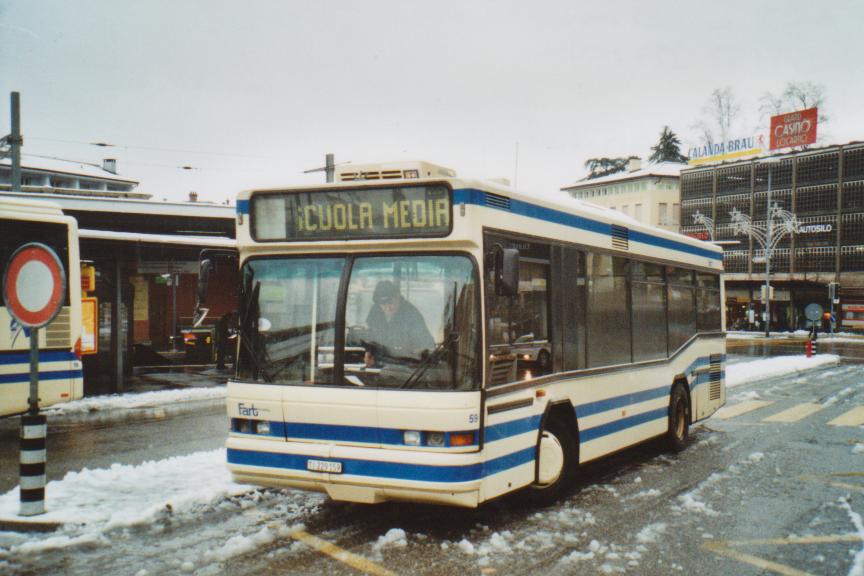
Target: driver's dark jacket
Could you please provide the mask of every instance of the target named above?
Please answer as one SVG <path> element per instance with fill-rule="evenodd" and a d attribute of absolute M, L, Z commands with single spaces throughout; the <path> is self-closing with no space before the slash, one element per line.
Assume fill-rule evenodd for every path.
<path fill-rule="evenodd" d="M 383 354 L 392 357 L 411 357 L 418 358 L 422 350 L 431 350 L 434 346 L 434 341 L 428 329 L 422 316 L 415 306 L 402 298 L 400 308 L 388 322 L 384 313 L 378 305 L 373 305 L 367 319 L 367 324 L 369 331 L 369 342 L 383 347 Z"/>

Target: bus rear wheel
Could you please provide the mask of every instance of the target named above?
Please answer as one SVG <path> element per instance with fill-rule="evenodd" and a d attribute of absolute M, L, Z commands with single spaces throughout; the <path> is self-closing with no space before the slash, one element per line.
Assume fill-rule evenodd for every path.
<path fill-rule="evenodd" d="M 679 452 L 685 448 L 689 434 L 689 403 L 688 396 L 681 384 L 674 385 L 670 399 L 668 418 L 668 428 L 665 437 L 665 442 L 666 446 L 670 451 Z"/>
<path fill-rule="evenodd" d="M 545 505 L 553 503 L 559 499 L 572 481 L 577 463 L 575 441 L 569 429 L 560 419 L 552 418 L 544 427 L 541 433 L 537 453 L 537 475 L 535 481 L 528 489 L 529 499 L 536 504 Z"/>

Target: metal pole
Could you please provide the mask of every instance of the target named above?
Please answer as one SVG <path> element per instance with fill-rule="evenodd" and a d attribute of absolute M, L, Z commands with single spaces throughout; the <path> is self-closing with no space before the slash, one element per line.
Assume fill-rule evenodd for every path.
<path fill-rule="evenodd" d="M 771 208 L 772 166 L 769 162 L 768 167 L 768 181 L 766 205 L 766 232 L 765 255 L 765 294 L 764 298 L 765 312 L 765 338 L 770 337 L 770 303 L 770 264 L 773 229 L 772 225 Z"/>
<path fill-rule="evenodd" d="M 330 183 L 334 182 L 335 168 L 335 162 L 333 153 L 328 153 L 325 157 L 325 162 L 326 182 Z"/>
<path fill-rule="evenodd" d="M 45 513 L 45 485 L 47 418 L 39 412 L 38 397 L 39 359 L 39 328 L 30 328 L 30 381 L 29 412 L 21 418 L 19 469 L 19 515 L 24 516 L 32 516 Z"/>
<path fill-rule="evenodd" d="M 172 328 L 173 350 L 177 352 L 177 285 L 179 277 L 179 273 L 172 273 L 171 277 L 172 285 L 172 322 L 171 324 Z"/>
<path fill-rule="evenodd" d="M 30 383 L 28 405 L 29 403 L 29 415 L 35 415 L 39 413 L 38 399 L 39 353 L 39 349 L 38 338 L 39 332 L 38 328 L 30 328 L 30 353 L 29 357 L 30 363 Z"/>
<path fill-rule="evenodd" d="M 20 96 L 18 92 L 11 92 L 11 132 L 9 141 L 10 145 L 11 159 L 11 190 L 14 192 L 21 192 L 21 162 L 20 158 L 23 141 L 20 130 Z"/>

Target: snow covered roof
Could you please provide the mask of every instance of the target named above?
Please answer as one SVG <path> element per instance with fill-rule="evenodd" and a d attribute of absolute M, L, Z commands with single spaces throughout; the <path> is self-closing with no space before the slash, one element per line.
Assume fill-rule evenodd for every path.
<path fill-rule="evenodd" d="M 56 173 L 125 183 L 138 184 L 138 181 L 122 177 L 105 170 L 101 166 L 77 162 L 24 155 L 22 159 L 22 170 L 28 171 L 35 171 Z M 11 166 L 11 159 L 0 159 L 0 166 Z"/>
<path fill-rule="evenodd" d="M 40 193 L 36 196 L 26 193 L 0 192 L 2 196 L 25 198 L 35 198 L 56 202 L 63 210 L 70 211 L 121 212 L 125 213 L 213 218 L 235 219 L 235 208 L 231 206 L 199 202 L 161 202 L 123 198 L 109 198 Z"/>
<path fill-rule="evenodd" d="M 84 229 L 79 229 L 79 237 L 83 239 L 92 239 L 122 241 L 165 245 L 163 244 L 193 246 L 201 246 L 217 248 L 237 248 L 237 241 L 231 238 L 207 236 L 176 235 L 110 231 Z"/>
<path fill-rule="evenodd" d="M 602 177 L 591 179 L 583 179 L 576 183 L 560 188 L 568 191 L 588 187 L 593 187 L 597 185 L 636 179 L 646 177 L 679 177 L 681 170 L 687 168 L 687 164 L 671 162 L 659 162 L 661 163 L 651 164 L 637 170 L 631 171 L 624 171 Z"/>

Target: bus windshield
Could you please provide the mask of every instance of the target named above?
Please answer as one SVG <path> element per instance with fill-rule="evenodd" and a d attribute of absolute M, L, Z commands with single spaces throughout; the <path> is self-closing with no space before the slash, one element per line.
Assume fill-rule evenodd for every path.
<path fill-rule="evenodd" d="M 462 255 L 384 255 L 374 256 L 302 258 L 266 258 L 249 260 L 243 265 L 241 300 L 241 348 L 238 363 L 238 377 L 275 384 L 308 385 L 333 385 L 413 389 L 472 390 L 479 387 L 479 312 L 476 276 L 472 260 Z"/>

